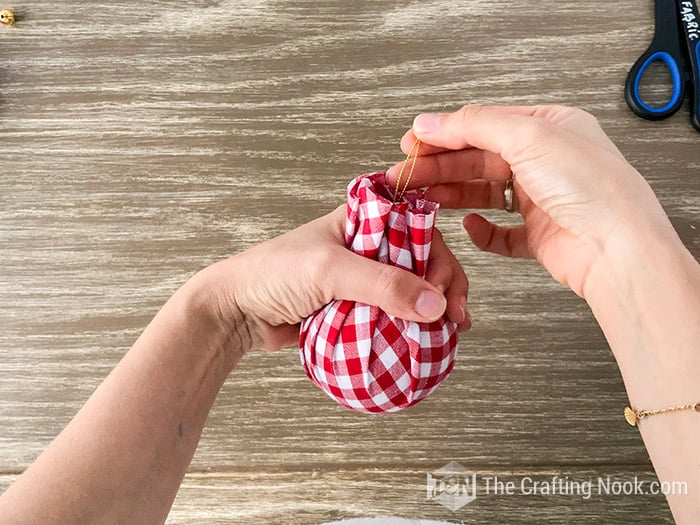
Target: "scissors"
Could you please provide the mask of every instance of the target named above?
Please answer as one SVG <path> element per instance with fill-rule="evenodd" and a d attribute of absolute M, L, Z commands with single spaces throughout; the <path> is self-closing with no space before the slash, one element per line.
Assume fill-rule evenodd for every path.
<path fill-rule="evenodd" d="M 655 0 L 655 35 L 648 49 L 636 62 L 628 74 L 625 89 L 625 99 L 631 110 L 640 117 L 651 120 L 659 120 L 668 118 L 677 112 L 683 104 L 687 94 L 689 98 L 691 114 L 691 124 L 700 132 L 700 17 L 695 0 Z M 648 67 L 656 61 L 662 61 L 668 67 L 672 81 L 672 91 L 670 99 L 661 107 L 650 106 L 641 99 L 639 91 L 640 82 Z"/>

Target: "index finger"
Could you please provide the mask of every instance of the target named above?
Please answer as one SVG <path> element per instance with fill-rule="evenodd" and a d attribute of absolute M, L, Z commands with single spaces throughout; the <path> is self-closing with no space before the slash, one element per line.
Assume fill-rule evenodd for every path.
<path fill-rule="evenodd" d="M 444 113 L 424 114 L 429 117 L 438 116 L 442 118 L 459 117 L 466 120 L 465 113 L 482 111 L 492 114 L 499 114 L 503 116 L 516 116 L 527 117 L 540 116 L 546 118 L 558 108 L 552 106 L 465 106 L 456 112 L 450 113 Z M 447 144 L 441 140 L 429 137 L 420 129 L 420 120 L 424 120 L 423 113 L 415 118 L 413 127 L 404 134 L 400 143 L 402 151 L 407 154 L 418 137 L 422 142 L 420 155 L 429 155 L 450 150 L 461 149 L 480 146 L 464 142 L 456 144 Z"/>
<path fill-rule="evenodd" d="M 434 147 L 456 150 L 468 148 L 476 148 L 499 154 L 504 160 L 509 161 L 510 153 L 532 141 L 532 127 L 535 123 L 531 117 L 536 116 L 540 107 L 522 108 L 498 108 L 479 106 L 466 106 L 455 113 L 430 113 L 418 115 L 414 121 L 412 131 L 416 138 Z"/>

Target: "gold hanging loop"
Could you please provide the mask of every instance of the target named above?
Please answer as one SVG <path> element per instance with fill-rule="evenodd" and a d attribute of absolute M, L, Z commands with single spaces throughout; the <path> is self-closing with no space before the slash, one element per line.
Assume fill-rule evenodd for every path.
<path fill-rule="evenodd" d="M 403 197 L 412 178 L 417 159 L 420 146 L 420 141 L 418 138 L 414 143 L 409 151 L 407 156 L 403 163 L 399 174 L 396 181 L 394 196 L 394 203 L 399 202 Z M 409 160 L 413 160 L 409 172 L 402 189 L 399 191 L 400 186 L 404 171 Z"/>

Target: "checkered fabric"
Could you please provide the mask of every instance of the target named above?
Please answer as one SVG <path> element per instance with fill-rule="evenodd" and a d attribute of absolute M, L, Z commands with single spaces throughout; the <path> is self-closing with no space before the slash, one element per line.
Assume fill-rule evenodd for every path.
<path fill-rule="evenodd" d="M 394 412 L 412 406 L 429 395 L 449 374 L 453 367 L 457 344 L 457 326 L 445 317 L 433 323 L 408 322 L 390 315 L 375 306 L 344 300 L 336 300 L 317 311 L 302 323 L 300 338 L 301 361 L 309 378 L 340 404 L 358 411 L 374 413 Z M 346 245 L 353 251 L 368 258 L 406 269 L 425 278 L 438 204 L 426 200 L 421 190 L 407 191 L 399 203 L 392 203 L 394 189 L 387 185 L 384 172 L 357 177 L 349 185 L 345 235 Z"/>

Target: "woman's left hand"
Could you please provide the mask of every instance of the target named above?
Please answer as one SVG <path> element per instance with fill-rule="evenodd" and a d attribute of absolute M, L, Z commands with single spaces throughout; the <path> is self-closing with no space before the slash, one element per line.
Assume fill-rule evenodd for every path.
<path fill-rule="evenodd" d="M 411 321 L 426 322 L 437 320 L 445 313 L 463 331 L 472 327 L 467 311 L 468 281 L 461 266 L 446 246 L 439 231 L 435 231 L 425 280 L 408 271 L 359 256 L 346 248 L 344 241 L 345 205 L 331 213 L 278 237 L 265 242 L 229 259 L 215 264 L 202 271 L 197 278 L 205 279 L 208 301 L 216 318 L 245 351 L 251 348 L 273 350 L 296 344 L 299 332 L 299 323 L 318 309 L 335 299 L 344 299 L 375 305 L 392 315 Z"/>

